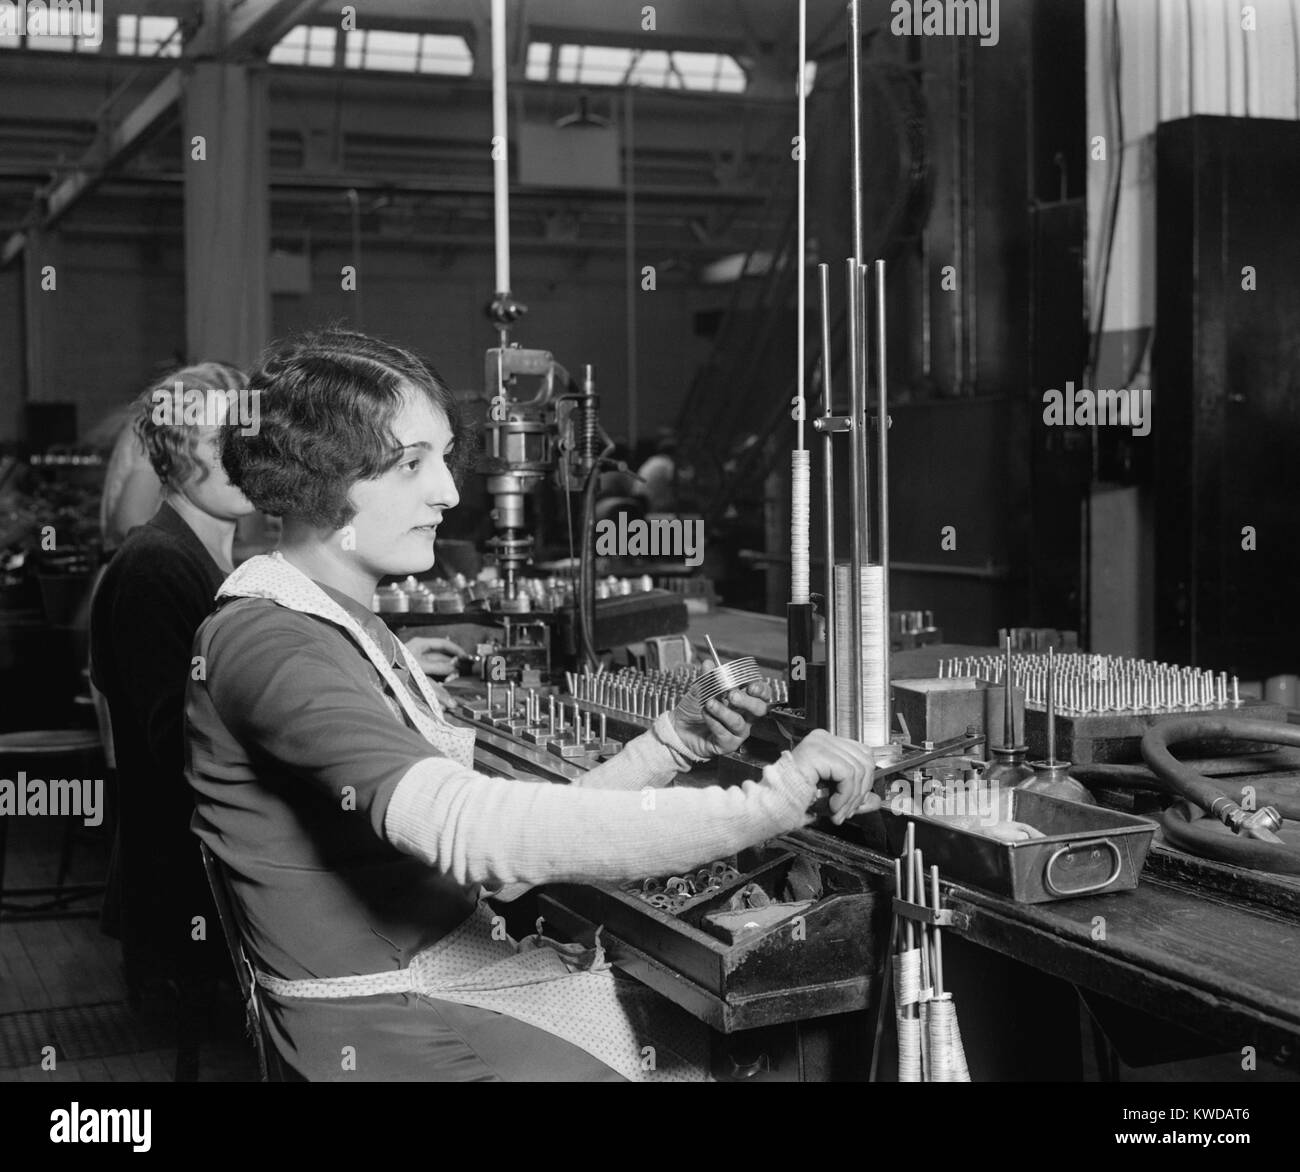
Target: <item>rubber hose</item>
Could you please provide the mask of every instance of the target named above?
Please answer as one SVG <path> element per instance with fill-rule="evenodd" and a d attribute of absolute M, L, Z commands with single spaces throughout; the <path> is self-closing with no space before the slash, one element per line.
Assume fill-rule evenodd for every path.
<path fill-rule="evenodd" d="M 1283 874 L 1300 875 L 1300 850 L 1284 844 L 1274 844 L 1209 828 L 1218 825 L 1217 820 L 1207 817 L 1191 820 L 1179 804 L 1164 812 L 1160 819 L 1167 841 L 1174 846 L 1191 854 L 1247 868 Z M 1210 824 L 1203 829 L 1201 823 Z"/>
<path fill-rule="evenodd" d="M 1181 742 L 1208 740 L 1250 741 L 1300 746 L 1300 727 L 1269 721 L 1210 717 L 1173 718 L 1152 726 L 1142 738 L 1141 751 L 1150 769 L 1176 793 L 1207 812 L 1223 803 L 1225 796 L 1213 783 L 1173 756 L 1168 747 Z M 1162 823 L 1172 843 L 1194 853 L 1256 869 L 1300 875 L 1300 849 L 1236 835 L 1224 835 L 1210 831 L 1197 831 L 1184 812 L 1176 807 L 1164 813 Z"/>
<path fill-rule="evenodd" d="M 1125 790 L 1132 789 L 1177 793 L 1172 785 L 1143 766 L 1124 764 L 1092 762 L 1072 764 L 1068 773 L 1086 785 Z M 1240 791 L 1242 786 L 1251 785 L 1255 790 L 1254 800 L 1256 806 L 1270 805 L 1275 807 L 1283 818 L 1300 820 L 1300 791 L 1294 788 L 1300 784 L 1300 777 L 1290 783 L 1294 792 L 1282 791 L 1276 782 L 1271 784 L 1262 781 L 1263 775 L 1242 774 L 1228 778 L 1205 778 L 1232 801 L 1240 803 L 1243 799 Z M 1183 765 L 1194 765 L 1190 761 Z"/>
<path fill-rule="evenodd" d="M 1153 725 L 1144 736 L 1141 743 L 1142 755 L 1152 772 L 1167 782 L 1175 792 L 1209 812 L 1224 796 L 1218 788 L 1189 765 L 1174 758 L 1168 746 L 1188 741 L 1217 740 L 1262 742 L 1300 747 L 1300 726 L 1261 720 L 1207 717 L 1171 718 Z"/>

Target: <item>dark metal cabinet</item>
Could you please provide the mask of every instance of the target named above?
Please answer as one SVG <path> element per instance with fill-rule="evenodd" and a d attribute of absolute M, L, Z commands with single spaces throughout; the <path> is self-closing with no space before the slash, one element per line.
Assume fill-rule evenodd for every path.
<path fill-rule="evenodd" d="M 1162 124 L 1157 133 L 1157 309 L 1152 420 L 1155 447 L 1156 641 L 1158 658 L 1234 672 L 1256 678 L 1300 669 L 1300 625 L 1295 622 L 1295 573 L 1300 545 L 1300 222 L 1300 123 L 1204 116 Z M 1246 527 L 1253 529 L 1255 549 L 1244 549 Z"/>

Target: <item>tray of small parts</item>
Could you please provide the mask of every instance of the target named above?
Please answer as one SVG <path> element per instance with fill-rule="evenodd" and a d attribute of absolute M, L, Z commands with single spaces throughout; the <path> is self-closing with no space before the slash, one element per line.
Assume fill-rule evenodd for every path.
<path fill-rule="evenodd" d="M 551 885 L 541 891 L 541 914 L 573 937 L 590 941 L 598 925 L 610 961 L 718 1030 L 727 1032 L 866 1008 L 873 993 L 881 934 L 888 931 L 889 899 L 879 876 L 856 872 L 826 859 L 816 858 L 776 841 L 677 874 L 645 877 L 620 884 Z"/>
<path fill-rule="evenodd" d="M 1026 903 L 1038 903 L 1136 888 L 1157 826 L 1152 820 L 1019 788 L 1001 792 L 999 803 L 980 813 L 915 813 L 907 809 L 891 813 L 889 801 L 881 810 L 889 850 L 895 855 L 902 853 L 907 824 L 915 824 L 915 845 L 923 853 L 926 866 L 937 865 L 943 877 Z M 1036 837 L 1019 837 L 1011 823 L 1031 827 Z M 946 809 L 941 800 L 934 809 Z"/>

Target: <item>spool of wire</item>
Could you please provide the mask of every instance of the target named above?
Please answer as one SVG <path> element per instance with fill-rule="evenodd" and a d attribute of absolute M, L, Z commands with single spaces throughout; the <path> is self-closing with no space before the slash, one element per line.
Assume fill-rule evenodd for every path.
<path fill-rule="evenodd" d="M 857 659 L 851 646 L 853 625 L 850 608 L 854 594 L 851 565 L 836 565 L 836 590 L 834 628 L 838 686 L 835 699 L 838 731 L 849 736 L 855 728 L 854 714 L 855 702 L 861 714 L 861 743 L 873 747 L 888 745 L 887 697 L 884 678 L 888 628 L 887 616 L 884 612 L 884 572 L 880 565 L 865 565 L 861 567 L 862 581 L 860 600 L 863 645 L 859 650 L 863 665 L 861 694 L 858 687 Z"/>
<path fill-rule="evenodd" d="M 893 955 L 895 993 L 899 1056 L 899 1082 L 922 1082 L 921 1019 L 915 1008 L 919 1002 L 921 978 L 920 950 L 913 949 Z"/>
<path fill-rule="evenodd" d="M 810 596 L 810 452 L 806 449 L 792 451 L 791 567 L 791 601 L 796 604 L 808 604 Z"/>
<path fill-rule="evenodd" d="M 733 690 L 761 681 L 764 677 L 753 657 L 746 656 L 705 670 L 695 679 L 680 706 L 683 711 L 692 716 L 701 716 L 704 705 L 710 700 L 718 698 Z"/>

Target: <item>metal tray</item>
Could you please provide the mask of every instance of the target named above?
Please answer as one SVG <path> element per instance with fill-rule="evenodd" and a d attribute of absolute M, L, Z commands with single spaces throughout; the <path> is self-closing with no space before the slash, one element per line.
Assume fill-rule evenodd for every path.
<path fill-rule="evenodd" d="M 916 825 L 915 844 L 923 853 L 926 866 L 937 865 L 941 876 L 1025 903 L 1041 903 L 1080 896 L 1135 889 L 1158 825 L 1149 819 L 1022 790 L 1011 791 L 1011 818 L 1039 829 L 1046 837 L 1012 844 L 945 823 L 943 819 L 921 814 L 882 812 L 889 849 L 895 856 L 902 852 L 908 822 Z"/>

